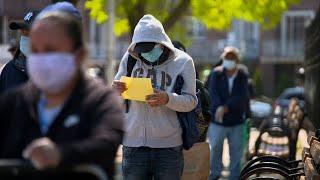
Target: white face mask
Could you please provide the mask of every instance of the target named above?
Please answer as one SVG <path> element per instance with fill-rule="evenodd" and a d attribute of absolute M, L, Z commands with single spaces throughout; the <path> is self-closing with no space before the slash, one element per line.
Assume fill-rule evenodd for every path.
<path fill-rule="evenodd" d="M 32 82 L 41 90 L 51 93 L 57 93 L 63 89 L 71 80 L 77 71 L 77 68 L 74 55 L 70 53 L 38 53 L 36 54 L 30 54 L 27 61 L 27 65 L 28 73 Z"/>
<path fill-rule="evenodd" d="M 223 62 L 222 66 L 228 70 L 231 70 L 236 68 L 236 62 L 232 60 L 224 59 Z"/>

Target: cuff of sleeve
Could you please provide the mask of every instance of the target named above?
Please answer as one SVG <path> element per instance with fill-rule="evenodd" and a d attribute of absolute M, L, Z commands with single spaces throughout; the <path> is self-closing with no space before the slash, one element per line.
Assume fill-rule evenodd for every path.
<path fill-rule="evenodd" d="M 168 97 L 168 103 L 164 106 L 166 106 L 171 109 L 172 106 L 174 106 L 174 100 L 177 95 L 178 97 L 178 94 L 174 93 L 167 93 Z"/>

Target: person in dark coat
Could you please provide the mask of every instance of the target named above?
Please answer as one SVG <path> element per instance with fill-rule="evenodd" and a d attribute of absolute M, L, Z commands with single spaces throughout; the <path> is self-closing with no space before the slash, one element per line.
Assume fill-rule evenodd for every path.
<path fill-rule="evenodd" d="M 23 21 L 21 23 L 20 21 L 12 22 L 8 25 L 11 30 L 19 30 L 20 34 L 19 48 L 15 53 L 14 58 L 6 64 L 1 72 L 0 77 L 0 94 L 6 90 L 20 85 L 28 81 L 28 76 L 26 72 L 26 60 L 30 50 L 29 39 L 29 33 L 30 27 L 31 25 L 38 13 L 38 11 L 29 11 L 25 16 Z"/>
<path fill-rule="evenodd" d="M 81 164 L 95 164 L 103 167 L 111 180 L 114 173 L 114 161 L 118 147 L 122 140 L 124 132 L 123 127 L 124 116 L 122 112 L 122 106 L 117 94 L 110 88 L 86 76 L 82 69 L 86 53 L 82 36 L 80 23 L 70 14 L 63 12 L 50 12 L 42 15 L 33 25 L 30 32 L 30 39 L 32 52 L 29 56 L 27 63 L 28 73 L 30 81 L 20 87 L 5 92 L 0 98 L 0 158 L 8 159 L 9 158 L 30 160 L 37 169 L 41 169 L 61 167 L 70 167 Z"/>
<path fill-rule="evenodd" d="M 67 12 L 73 14 L 78 21 L 81 21 L 82 19 L 80 12 L 71 3 L 63 1 L 65 2 L 58 2 L 50 5 L 44 8 L 41 12 L 37 11 L 31 11 L 27 13 L 24 17 L 23 21 L 17 21 L 9 23 L 9 28 L 12 30 L 19 30 L 20 34 L 21 34 L 18 51 L 15 54 L 13 60 L 6 64 L 3 69 L 0 75 L 0 94 L 6 90 L 19 86 L 28 81 L 29 78 L 26 72 L 26 60 L 30 52 L 30 48 L 29 35 L 30 28 L 33 22 L 39 14 L 52 11 L 60 11 Z"/>
<path fill-rule="evenodd" d="M 240 173 L 240 164 L 242 155 L 243 145 L 242 139 L 243 135 L 243 126 L 245 119 L 246 106 L 248 99 L 248 80 L 247 76 L 243 71 L 238 69 L 237 67 L 240 61 L 238 48 L 233 47 L 226 47 L 221 56 L 223 60 L 222 66 L 217 67 L 213 72 L 209 80 L 209 90 L 212 101 L 211 111 L 214 116 L 210 125 L 208 133 L 209 142 L 211 147 L 211 169 L 210 180 L 214 180 L 220 177 L 222 169 L 222 156 L 224 139 L 227 138 L 228 140 L 230 156 L 230 180 L 238 180 Z"/>

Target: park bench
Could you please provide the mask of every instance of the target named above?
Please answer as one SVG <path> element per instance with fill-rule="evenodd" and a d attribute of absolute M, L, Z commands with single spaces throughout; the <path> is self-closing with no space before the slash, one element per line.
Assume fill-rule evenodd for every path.
<path fill-rule="evenodd" d="M 308 137 L 308 143 L 310 146 L 310 148 L 307 147 L 303 148 L 302 154 L 303 160 L 289 160 L 290 158 L 285 158 L 282 156 L 278 156 L 266 155 L 262 156 L 257 153 L 258 157 L 248 162 L 243 168 L 240 175 L 240 180 L 269 179 L 275 179 L 296 180 L 300 179 L 313 180 L 320 180 L 320 176 L 318 176 L 318 170 L 320 167 L 316 165 L 320 164 L 320 144 L 315 133 L 311 133 Z M 295 143 L 297 139 L 298 130 L 300 129 L 304 116 L 303 110 L 300 107 L 296 100 L 293 99 L 290 107 L 289 108 L 288 114 L 285 118 L 281 119 L 284 124 L 291 130 L 287 137 L 291 138 L 290 143 Z M 291 146 L 290 148 L 291 151 L 295 152 Z M 267 142 L 268 144 L 277 142 Z M 320 130 L 318 134 L 320 135 Z"/>
<path fill-rule="evenodd" d="M 320 143 L 319 139 L 320 135 L 320 130 L 316 133 L 309 133 L 307 140 L 310 147 L 304 147 L 302 153 L 302 160 L 288 161 L 278 157 L 272 156 L 262 156 L 252 160 L 247 163 L 244 167 L 241 172 L 241 180 L 252 179 L 279 179 L 298 180 L 296 179 L 305 180 L 320 180 Z M 268 177 L 264 176 L 259 176 L 262 174 L 266 174 L 266 172 Z M 259 177 L 253 177 L 251 177 L 255 175 Z"/>
<path fill-rule="evenodd" d="M 314 133 L 309 133 L 308 136 L 308 143 L 310 147 L 308 148 L 304 148 L 303 152 L 303 156 L 304 170 L 305 176 L 303 177 L 301 177 L 301 179 L 310 180 L 319 180 L 320 178 L 320 154 L 320 150 L 319 133 L 317 133 L 317 135 Z"/>

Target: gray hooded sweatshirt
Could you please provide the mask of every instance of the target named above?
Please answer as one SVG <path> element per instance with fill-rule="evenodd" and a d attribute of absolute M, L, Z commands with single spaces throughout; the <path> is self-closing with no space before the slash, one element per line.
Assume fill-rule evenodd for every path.
<path fill-rule="evenodd" d="M 194 109 L 197 103 L 196 90 L 196 78 L 194 64 L 192 58 L 187 54 L 182 51 L 175 48 L 165 32 L 161 23 L 151 15 L 145 15 L 139 21 L 135 28 L 131 44 L 122 59 L 115 80 L 119 80 L 122 76 L 126 76 L 127 72 L 127 68 L 128 54 L 129 54 L 136 58 L 137 62 L 134 67 L 131 76 L 134 77 L 147 77 L 152 79 L 153 87 L 167 92 L 169 99 L 168 103 L 166 105 L 155 107 L 151 107 L 144 102 L 135 101 L 131 101 L 129 112 L 126 115 L 126 131 L 123 145 L 131 147 L 136 147 L 145 146 L 153 148 L 163 148 L 174 147 L 182 145 L 182 131 L 175 111 L 184 112 L 188 112 Z M 154 42 L 159 43 L 167 47 L 171 51 L 169 57 L 164 63 L 153 66 L 145 64 L 133 50 L 135 45 L 140 42 Z M 179 95 L 173 92 L 173 88 L 178 75 L 182 76 L 184 80 L 184 84 L 182 90 L 182 95 Z"/>

